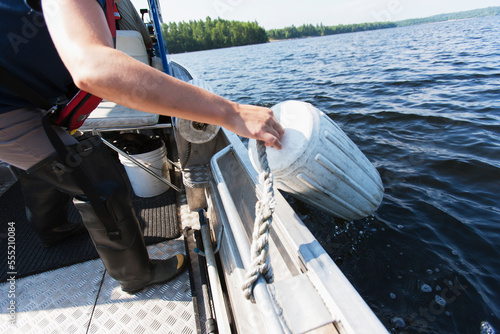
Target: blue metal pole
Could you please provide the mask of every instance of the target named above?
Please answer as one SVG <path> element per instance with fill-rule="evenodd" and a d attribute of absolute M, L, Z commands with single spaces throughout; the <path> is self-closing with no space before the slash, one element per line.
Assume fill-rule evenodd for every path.
<path fill-rule="evenodd" d="M 167 49 L 162 35 L 161 24 L 159 17 L 158 8 L 156 4 L 156 0 L 148 0 L 149 3 L 151 16 L 153 20 L 155 33 L 158 45 L 158 47 L 163 67 L 163 71 L 167 74 L 171 75 L 171 73 L 168 62 L 167 57 Z"/>

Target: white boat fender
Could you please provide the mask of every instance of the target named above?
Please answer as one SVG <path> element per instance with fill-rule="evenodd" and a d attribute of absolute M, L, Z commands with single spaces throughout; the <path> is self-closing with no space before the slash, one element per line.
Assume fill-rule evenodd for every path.
<path fill-rule="evenodd" d="M 285 101 L 271 108 L 285 130 L 282 140 L 282 151 L 271 147 L 266 148 L 269 165 L 273 174 L 276 187 L 287 192 L 301 200 L 343 219 L 348 220 L 360 219 L 372 214 L 379 206 L 383 198 L 384 188 L 379 174 L 373 165 L 360 150 L 334 122 L 324 113 L 309 103 L 298 101 Z M 255 169 L 260 173 L 260 167 L 255 139 L 249 141 L 249 153 L 250 159 Z"/>

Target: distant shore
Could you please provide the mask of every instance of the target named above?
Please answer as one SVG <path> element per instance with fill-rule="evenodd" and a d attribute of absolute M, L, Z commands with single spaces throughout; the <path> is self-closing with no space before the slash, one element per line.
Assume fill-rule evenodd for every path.
<path fill-rule="evenodd" d="M 224 20 L 220 18 L 213 20 L 209 17 L 205 20 L 163 24 L 163 31 L 169 51 L 173 54 L 248 45 L 311 37 L 316 37 L 364 31 L 376 30 L 393 28 L 439 22 L 454 21 L 467 19 L 500 15 L 500 6 L 438 15 L 423 18 L 419 18 L 390 22 L 374 22 L 344 25 L 326 26 L 322 24 L 305 24 L 298 27 L 292 26 L 279 29 L 266 30 L 254 22 L 244 22 Z"/>
<path fill-rule="evenodd" d="M 314 25 L 310 24 L 305 24 L 298 27 L 292 26 L 279 29 L 271 29 L 266 31 L 270 41 L 309 37 L 323 36 L 346 33 L 400 27 L 430 23 L 451 21 L 467 19 L 500 15 L 500 6 L 495 7 L 489 7 L 481 9 L 436 15 L 428 17 L 403 20 L 399 21 L 376 22 L 330 26 L 325 26 L 321 24 Z"/>

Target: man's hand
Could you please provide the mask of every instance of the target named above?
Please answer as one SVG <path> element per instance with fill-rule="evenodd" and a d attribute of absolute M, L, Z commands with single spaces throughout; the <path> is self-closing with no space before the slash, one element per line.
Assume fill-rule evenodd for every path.
<path fill-rule="evenodd" d="M 271 109 L 252 105 L 244 105 L 238 104 L 236 108 L 237 111 L 232 120 L 228 120 L 231 124 L 225 126 L 228 130 L 232 131 L 244 137 L 260 140 L 264 141 L 267 145 L 281 150 L 281 138 L 285 131 L 274 115 Z"/>

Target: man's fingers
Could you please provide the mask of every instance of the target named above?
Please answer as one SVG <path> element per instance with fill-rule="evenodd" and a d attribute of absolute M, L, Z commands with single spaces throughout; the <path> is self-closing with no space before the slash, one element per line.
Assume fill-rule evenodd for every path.
<path fill-rule="evenodd" d="M 265 133 L 262 137 L 262 139 L 265 143 L 266 146 L 270 146 L 280 150 L 282 149 L 282 145 L 280 140 L 277 136 L 270 133 Z"/>
<path fill-rule="evenodd" d="M 285 130 L 282 125 L 278 122 L 276 121 L 274 128 L 278 133 L 279 137 L 281 138 L 285 132 Z"/>
<path fill-rule="evenodd" d="M 264 131 L 262 140 L 266 142 L 266 146 L 270 146 L 275 148 L 279 150 L 281 150 L 282 146 L 281 142 L 281 138 L 284 134 L 285 130 L 282 126 L 277 120 L 275 116 L 273 114 L 271 121 L 271 125 L 270 123 L 267 127 L 267 132 L 265 129 Z"/>

